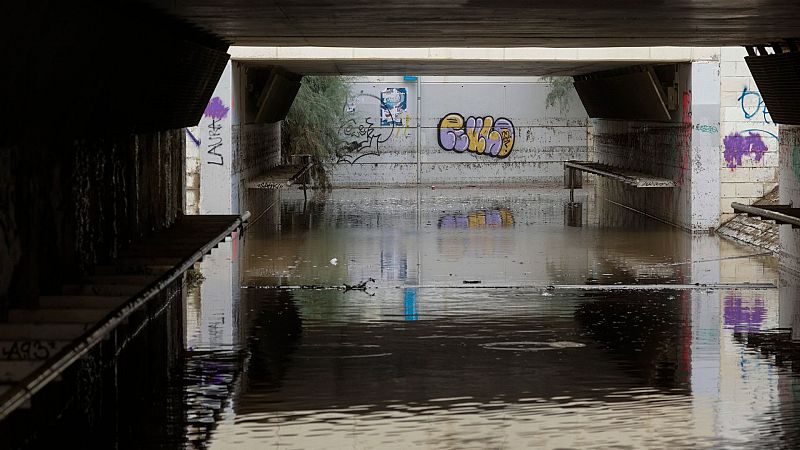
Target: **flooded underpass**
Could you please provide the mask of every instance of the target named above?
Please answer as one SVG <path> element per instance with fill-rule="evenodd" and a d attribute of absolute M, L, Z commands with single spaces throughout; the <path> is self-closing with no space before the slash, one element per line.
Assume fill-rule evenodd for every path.
<path fill-rule="evenodd" d="M 798 378 L 786 345 L 795 315 L 796 285 L 769 254 L 706 235 L 692 235 L 584 192 L 575 199 L 582 204 L 582 227 L 566 226 L 564 206 L 570 195 L 560 188 L 512 187 L 503 188 L 337 189 L 303 198 L 302 191 L 282 191 L 269 211 L 252 221 L 241 240 L 225 243 L 200 266 L 205 278 L 186 295 L 186 356 L 179 384 L 185 407 L 178 408 L 167 441 L 188 448 L 492 448 L 797 446 Z M 762 345 L 765 339 L 783 344 Z"/>

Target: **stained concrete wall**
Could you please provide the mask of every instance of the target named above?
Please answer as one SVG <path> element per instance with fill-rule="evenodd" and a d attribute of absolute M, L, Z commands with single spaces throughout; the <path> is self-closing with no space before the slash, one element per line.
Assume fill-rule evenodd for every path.
<path fill-rule="evenodd" d="M 0 310 L 9 305 L 26 306 L 35 304 L 38 295 L 58 293 L 62 283 L 71 278 L 90 271 L 94 264 L 112 256 L 134 238 L 170 225 L 183 208 L 184 146 L 183 129 L 143 134 L 99 136 L 76 139 L 41 134 L 0 148 L 0 193 L 0 268 Z"/>
<path fill-rule="evenodd" d="M 800 126 L 781 125 L 779 134 L 780 142 L 779 146 L 781 165 L 779 171 L 779 200 L 781 204 L 791 204 L 795 206 L 800 205 Z M 795 229 L 788 225 L 782 225 L 780 229 L 781 257 L 781 264 L 788 269 L 800 274 L 800 229 Z"/>
<path fill-rule="evenodd" d="M 671 224 L 693 231 L 706 231 L 718 225 L 719 167 L 717 154 L 719 147 L 719 65 L 713 61 L 679 65 L 679 99 L 676 109 L 670 111 L 671 120 L 666 122 L 653 122 L 599 119 L 593 120 L 591 131 L 592 160 L 672 180 L 677 184 L 673 189 L 638 189 L 598 176 L 597 182 L 602 196 L 650 215 Z"/>
<path fill-rule="evenodd" d="M 351 150 L 329 169 L 333 185 L 382 184 L 401 184 L 416 183 L 419 175 L 420 183 L 441 184 L 513 183 L 560 180 L 563 176 L 563 160 L 584 159 L 586 155 L 586 114 L 572 87 L 558 98 L 553 107 L 547 107 L 546 99 L 552 88 L 547 80 L 537 77 L 427 77 L 420 77 L 420 114 L 417 113 L 417 83 L 398 77 L 378 77 L 358 79 L 351 84 L 351 100 L 345 107 L 354 112 L 354 119 L 342 127 L 344 138 L 351 143 Z M 464 122 L 471 116 L 482 118 L 491 117 L 494 122 L 504 117 L 513 127 L 513 146 L 506 157 L 495 157 L 466 150 L 448 149 L 441 144 L 439 124 L 449 114 L 459 114 Z M 421 118 L 417 149 L 417 116 Z M 494 124 L 494 129 L 500 132 L 502 127 Z"/>
<path fill-rule="evenodd" d="M 721 193 L 720 206 L 723 222 L 733 217 L 731 202 L 751 204 L 774 188 L 778 180 L 778 126 L 773 122 L 744 60 L 746 49 L 739 47 L 722 47 L 720 51 L 720 79 L 722 122 L 720 129 L 720 173 Z"/>
<path fill-rule="evenodd" d="M 651 215 L 669 223 L 686 228 L 691 227 L 691 140 L 692 136 L 691 121 L 691 65 L 682 63 L 679 67 L 679 81 L 678 91 L 681 98 L 675 110 L 670 111 L 671 122 L 650 122 L 626 120 L 593 119 L 591 159 L 610 165 L 641 172 L 675 181 L 675 189 L 636 189 L 613 180 L 597 177 L 596 181 L 601 196 Z"/>

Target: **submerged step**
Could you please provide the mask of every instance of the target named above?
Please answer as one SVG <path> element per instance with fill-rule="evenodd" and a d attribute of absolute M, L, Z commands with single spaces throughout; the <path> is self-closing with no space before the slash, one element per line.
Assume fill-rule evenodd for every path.
<path fill-rule="evenodd" d="M 116 285 L 120 284 L 125 285 L 140 285 L 145 286 L 155 281 L 158 277 L 155 275 L 142 275 L 110 274 L 100 274 L 96 275 L 87 276 L 86 278 L 87 283 L 96 284 L 105 284 Z"/>
<path fill-rule="evenodd" d="M 96 309 L 109 310 L 117 308 L 126 302 L 131 297 L 125 296 L 67 296 L 44 296 L 39 298 L 39 304 L 41 308 L 48 309 Z"/>
<path fill-rule="evenodd" d="M 107 315 L 114 308 L 110 306 L 108 308 L 78 309 L 74 308 L 64 309 L 54 309 L 50 308 L 40 309 L 13 309 L 8 312 L 8 323 L 93 323 L 98 321 Z"/>

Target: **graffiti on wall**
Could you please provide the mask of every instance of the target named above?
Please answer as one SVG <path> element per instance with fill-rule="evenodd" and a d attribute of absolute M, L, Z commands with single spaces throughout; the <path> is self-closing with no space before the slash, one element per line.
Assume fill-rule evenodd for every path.
<path fill-rule="evenodd" d="M 403 118 L 406 112 L 407 106 L 407 92 L 406 88 L 386 88 L 381 92 L 380 99 L 381 104 L 380 113 L 380 122 L 381 126 L 403 126 Z"/>
<path fill-rule="evenodd" d="M 464 229 L 487 228 L 509 227 L 514 225 L 514 218 L 512 212 L 505 208 L 500 208 L 496 209 L 475 211 L 468 214 L 450 214 L 440 217 L 438 223 L 438 227 L 444 229 Z"/>
<path fill-rule="evenodd" d="M 691 148 L 692 112 L 691 108 L 692 104 L 692 92 L 689 90 L 683 92 L 682 99 L 682 115 L 681 120 L 684 126 L 681 138 L 681 154 L 680 171 L 678 175 L 677 183 L 680 187 L 684 183 L 686 174 L 688 170 L 690 157 L 689 150 Z"/>
<path fill-rule="evenodd" d="M 437 129 L 439 146 L 445 150 L 459 152 L 469 151 L 475 153 L 500 158 L 505 158 L 510 154 L 513 148 L 515 136 L 514 126 L 510 120 L 505 118 L 495 119 L 491 116 L 480 117 L 470 116 L 465 120 L 461 114 L 455 113 L 449 113 L 440 120 Z"/>
<path fill-rule="evenodd" d="M 765 130 L 756 128 L 752 128 L 732 133 L 723 138 L 724 156 L 728 168 L 732 170 L 742 165 L 743 158 L 747 157 L 757 162 L 761 161 L 769 146 L 764 142 L 765 138 L 779 139 L 775 133 Z M 772 124 L 768 110 L 759 92 L 750 90 L 747 86 L 744 86 L 740 95 L 737 99 L 740 105 L 741 112 L 745 120 L 759 122 L 763 124 Z"/>
<path fill-rule="evenodd" d="M 724 151 L 724 157 L 728 168 L 734 169 L 742 164 L 743 157 L 747 156 L 758 162 L 762 160 L 763 156 L 767 151 L 767 146 L 762 140 L 760 135 L 755 132 L 750 132 L 745 135 L 744 133 L 732 133 L 723 139 Z"/>
<path fill-rule="evenodd" d="M 388 118 L 386 127 L 375 128 L 376 121 L 371 116 L 360 119 L 351 118 L 346 120 L 339 129 L 339 133 L 345 142 L 339 152 L 337 163 L 345 162 L 353 165 L 360 159 L 367 156 L 380 156 L 380 146 L 390 139 L 394 131 L 396 122 L 391 108 L 378 96 L 361 92 L 354 99 L 348 100 L 344 106 L 345 111 L 352 113 L 356 110 L 355 106 L 356 102 L 376 102 L 380 108 L 381 124 L 385 114 Z"/>
<path fill-rule="evenodd" d="M 762 119 L 764 123 L 768 124 L 772 123 L 771 118 L 766 106 L 763 101 L 760 92 L 749 90 L 747 86 L 744 86 L 741 95 L 738 97 L 743 115 L 747 120 L 751 120 L 757 116 Z"/>
<path fill-rule="evenodd" d="M 204 112 L 204 117 L 211 119 L 207 128 L 208 133 L 207 138 L 208 148 L 207 153 L 211 157 L 207 164 L 224 166 L 224 159 L 222 155 L 219 151 L 223 144 L 222 129 L 223 127 L 221 122 L 227 117 L 230 108 L 224 105 L 220 97 L 213 97 L 209 102 Z M 199 138 L 196 142 L 199 142 Z"/>

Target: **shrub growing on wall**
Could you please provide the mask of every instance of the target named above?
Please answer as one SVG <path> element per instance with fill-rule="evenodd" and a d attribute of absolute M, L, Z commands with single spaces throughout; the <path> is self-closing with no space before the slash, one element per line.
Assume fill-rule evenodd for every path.
<path fill-rule="evenodd" d="M 295 155 L 309 154 L 315 164 L 314 175 L 318 184 L 327 185 L 323 162 L 338 154 L 344 143 L 339 133 L 340 128 L 349 116 L 344 107 L 349 93 L 347 81 L 343 76 L 307 76 L 302 79 L 302 84 L 282 126 L 283 148 L 289 150 L 283 153 L 289 158 Z"/>

